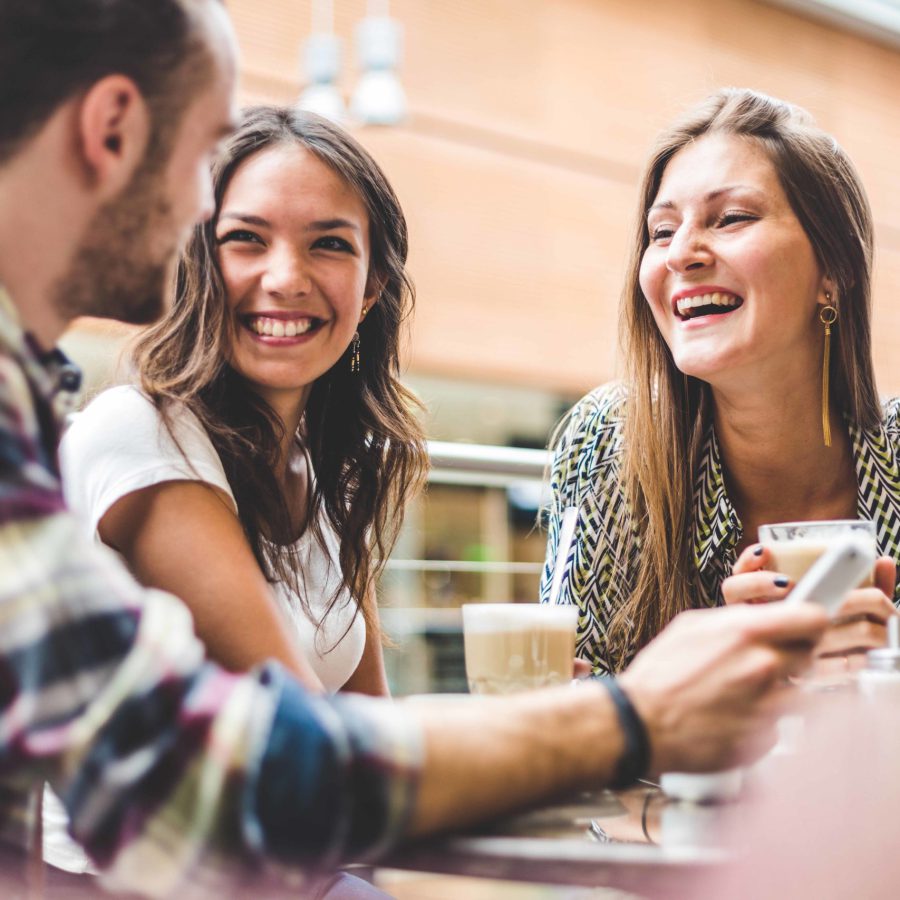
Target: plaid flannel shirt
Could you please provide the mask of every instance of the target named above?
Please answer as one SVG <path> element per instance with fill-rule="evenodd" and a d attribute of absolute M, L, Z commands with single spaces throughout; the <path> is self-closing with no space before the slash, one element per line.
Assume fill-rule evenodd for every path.
<path fill-rule="evenodd" d="M 421 735 L 389 702 L 358 697 L 312 698 L 272 663 L 239 677 L 206 662 L 186 607 L 170 595 L 140 587 L 109 551 L 89 541 L 63 504 L 56 462 L 58 427 L 52 401 L 59 393 L 59 360 L 41 354 L 19 325 L 14 306 L 0 287 L 0 759 L 0 842 L 23 848 L 29 829 L 29 793 L 46 777 L 63 800 L 70 816 L 72 834 L 101 868 L 110 885 L 158 896 L 232 896 L 238 885 L 275 880 L 296 883 L 349 859 L 371 859 L 401 836 L 413 803 L 421 754 Z"/>

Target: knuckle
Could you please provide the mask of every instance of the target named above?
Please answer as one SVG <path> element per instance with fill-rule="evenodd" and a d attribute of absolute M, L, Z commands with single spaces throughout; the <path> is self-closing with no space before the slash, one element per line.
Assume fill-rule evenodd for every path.
<path fill-rule="evenodd" d="M 884 627 L 871 622 L 867 620 L 863 620 L 858 623 L 857 630 L 857 635 L 860 640 L 867 643 L 884 643 L 885 633 Z"/>
<path fill-rule="evenodd" d="M 765 684 L 775 681 L 780 675 L 782 667 L 782 662 L 780 656 L 774 651 L 768 651 L 761 659 L 758 665 L 759 676 L 761 681 Z"/>

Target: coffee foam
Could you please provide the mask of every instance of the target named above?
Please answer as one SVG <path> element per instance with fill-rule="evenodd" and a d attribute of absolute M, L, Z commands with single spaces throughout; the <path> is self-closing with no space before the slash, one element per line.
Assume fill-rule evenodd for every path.
<path fill-rule="evenodd" d="M 462 607 L 464 630 L 471 633 L 529 631 L 536 629 L 569 631 L 573 629 L 577 623 L 578 609 L 573 606 L 553 606 L 534 603 L 520 604 L 485 603 L 483 604 L 467 604 Z"/>

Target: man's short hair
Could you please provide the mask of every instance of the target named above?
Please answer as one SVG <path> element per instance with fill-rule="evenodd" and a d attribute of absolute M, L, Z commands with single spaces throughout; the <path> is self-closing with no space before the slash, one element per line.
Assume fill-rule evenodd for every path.
<path fill-rule="evenodd" d="M 154 128 L 148 155 L 165 147 L 189 99 L 205 84 L 210 59 L 198 29 L 196 11 L 202 0 L 0 0 L 0 164 L 8 160 L 35 134 L 62 103 L 107 75 L 120 74 L 133 78 L 150 107 Z M 194 76 L 186 79 L 186 70 Z"/>

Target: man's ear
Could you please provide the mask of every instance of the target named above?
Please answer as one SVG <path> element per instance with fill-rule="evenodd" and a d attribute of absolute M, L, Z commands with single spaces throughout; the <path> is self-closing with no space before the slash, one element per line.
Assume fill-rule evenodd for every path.
<path fill-rule="evenodd" d="M 90 185 L 100 190 L 105 198 L 115 196 L 123 189 L 144 157 L 150 134 L 150 113 L 143 96 L 133 79 L 117 74 L 108 76 L 94 83 L 83 97 L 78 118 L 80 152 Z"/>

